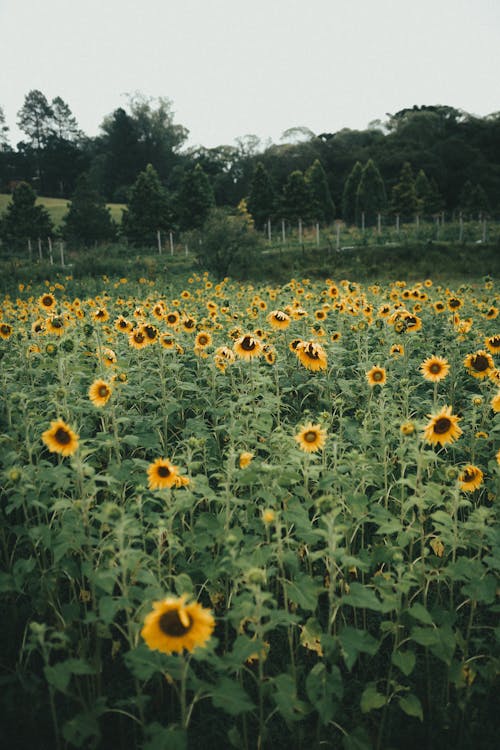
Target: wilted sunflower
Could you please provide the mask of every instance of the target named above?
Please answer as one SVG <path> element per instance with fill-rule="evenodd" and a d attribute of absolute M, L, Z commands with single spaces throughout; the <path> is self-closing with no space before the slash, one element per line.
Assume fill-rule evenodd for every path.
<path fill-rule="evenodd" d="M 482 483 L 484 475 L 482 471 L 476 466 L 470 464 L 465 466 L 458 478 L 460 488 L 464 491 L 471 492 L 478 488 Z"/>
<path fill-rule="evenodd" d="M 149 466 L 147 471 L 148 477 L 148 485 L 151 490 L 170 488 L 176 485 L 176 479 L 179 475 L 177 466 L 172 465 L 168 459 L 158 458 Z"/>
<path fill-rule="evenodd" d="M 141 329 L 145 337 L 148 344 L 154 344 L 158 339 L 159 332 L 156 326 L 146 323 L 141 326 Z"/>
<path fill-rule="evenodd" d="M 191 652 L 198 647 L 204 647 L 210 638 L 215 626 L 215 620 L 210 610 L 206 609 L 196 602 L 186 604 L 187 594 L 177 598 L 169 598 L 153 603 L 153 609 L 145 618 L 141 634 L 148 648 L 168 654 L 180 653 L 184 650 Z"/>
<path fill-rule="evenodd" d="M 236 340 L 233 347 L 238 356 L 243 359 L 251 359 L 260 355 L 262 346 L 258 338 L 250 334 L 245 334 Z"/>
<path fill-rule="evenodd" d="M 318 371 L 326 369 L 328 364 L 326 352 L 320 344 L 312 341 L 301 341 L 295 348 L 295 353 L 303 366 L 312 371 Z"/>
<path fill-rule="evenodd" d="M 485 339 L 485 344 L 487 348 L 492 354 L 496 354 L 500 353 L 500 335 L 498 334 L 493 336 L 492 336 Z"/>
<path fill-rule="evenodd" d="M 385 385 L 387 378 L 386 371 L 384 367 L 374 366 L 366 374 L 366 378 L 369 386 L 373 387 L 377 385 Z"/>
<path fill-rule="evenodd" d="M 416 332 L 422 329 L 422 320 L 418 316 L 410 314 L 404 315 L 404 321 L 405 327 L 407 332 Z"/>
<path fill-rule="evenodd" d="M 449 374 L 450 366 L 447 360 L 438 356 L 431 356 L 422 362 L 419 368 L 425 380 L 436 383 L 444 379 Z"/>
<path fill-rule="evenodd" d="M 98 379 L 93 382 L 89 388 L 88 395 L 90 400 L 94 406 L 99 407 L 105 406 L 112 394 L 112 388 L 110 384 L 101 379 Z"/>
<path fill-rule="evenodd" d="M 283 330 L 287 328 L 290 324 L 291 320 L 290 316 L 286 313 L 280 310 L 274 310 L 266 317 L 271 326 L 276 329 Z"/>
<path fill-rule="evenodd" d="M 298 442 L 300 449 L 308 453 L 316 452 L 324 447 L 326 441 L 327 433 L 319 424 L 314 425 L 310 422 L 304 426 L 294 438 Z"/>
<path fill-rule="evenodd" d="M 101 353 L 103 364 L 107 367 L 112 367 L 117 362 L 117 358 L 115 353 L 112 349 L 108 348 L 104 348 Z"/>
<path fill-rule="evenodd" d="M 69 456 L 74 454 L 78 447 L 79 437 L 61 418 L 51 422 L 50 428 L 42 433 L 42 440 L 50 452 L 58 453 L 63 456 Z"/>
<path fill-rule="evenodd" d="M 470 375 L 478 379 L 482 379 L 487 378 L 489 374 L 494 368 L 494 362 L 490 353 L 484 350 L 480 350 L 476 352 L 468 355 L 464 358 L 464 365 Z"/>
<path fill-rule="evenodd" d="M 443 446 L 448 443 L 451 443 L 458 439 L 462 433 L 461 429 L 458 425 L 460 418 L 452 414 L 452 406 L 445 406 L 439 413 L 432 415 L 428 415 L 430 420 L 424 429 L 424 437 L 425 441 L 433 445 L 439 444 Z"/>

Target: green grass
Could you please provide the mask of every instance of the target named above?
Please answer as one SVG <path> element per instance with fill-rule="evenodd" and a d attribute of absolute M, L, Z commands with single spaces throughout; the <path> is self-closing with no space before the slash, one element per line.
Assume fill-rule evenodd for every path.
<path fill-rule="evenodd" d="M 69 199 L 63 198 L 40 197 L 37 198 L 36 204 L 45 206 L 56 228 L 60 226 L 65 215 L 68 209 Z M 112 203 L 107 205 L 110 210 L 112 218 L 118 223 L 121 223 L 122 211 L 125 207 L 125 204 L 116 204 Z M 0 215 L 3 214 L 11 200 L 10 194 L 0 194 Z"/>

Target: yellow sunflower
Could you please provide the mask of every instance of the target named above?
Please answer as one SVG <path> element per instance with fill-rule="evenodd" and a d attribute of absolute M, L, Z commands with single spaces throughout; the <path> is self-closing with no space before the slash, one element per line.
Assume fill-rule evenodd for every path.
<path fill-rule="evenodd" d="M 168 459 L 158 458 L 149 466 L 147 471 L 148 477 L 148 485 L 150 490 L 169 488 L 176 486 L 176 479 L 179 475 L 177 466 L 172 465 Z"/>
<path fill-rule="evenodd" d="M 234 350 L 239 357 L 243 359 L 251 359 L 260 355 L 261 351 L 261 343 L 258 338 L 250 334 L 245 334 L 236 340 L 234 344 Z"/>
<path fill-rule="evenodd" d="M 141 327 L 135 329 L 130 333 L 128 338 L 130 346 L 135 349 L 139 350 L 147 346 L 148 346 L 148 340 L 144 332 Z"/>
<path fill-rule="evenodd" d="M 38 302 L 39 306 L 46 311 L 51 311 L 55 309 L 56 305 L 56 300 L 54 296 L 50 293 L 45 293 L 39 297 Z"/>
<path fill-rule="evenodd" d="M 176 344 L 173 336 L 169 333 L 162 333 L 159 338 L 159 342 L 162 347 L 168 350 L 175 349 Z"/>
<path fill-rule="evenodd" d="M 500 390 L 491 400 L 491 407 L 495 413 L 499 413 L 500 411 Z"/>
<path fill-rule="evenodd" d="M 500 335 L 498 334 L 493 336 L 492 336 L 485 339 L 485 344 L 488 350 L 493 354 L 500 354 Z"/>
<path fill-rule="evenodd" d="M 445 406 L 439 413 L 428 415 L 430 420 L 424 429 L 424 438 L 427 443 L 434 445 L 439 444 L 443 446 L 448 443 L 451 443 L 458 439 L 462 433 L 461 429 L 458 425 L 460 418 L 452 414 L 452 406 Z"/>
<path fill-rule="evenodd" d="M 78 447 L 79 436 L 60 418 L 51 422 L 50 428 L 42 433 L 42 440 L 50 452 L 58 453 L 63 456 L 70 456 L 74 454 Z"/>
<path fill-rule="evenodd" d="M 101 379 L 98 379 L 93 382 L 89 388 L 88 395 L 90 400 L 94 406 L 99 407 L 105 406 L 112 394 L 112 388 L 110 384 Z"/>
<path fill-rule="evenodd" d="M 165 322 L 171 327 L 175 327 L 178 325 L 180 317 L 178 312 L 174 311 L 170 311 L 172 312 L 167 312 L 165 316 Z"/>
<path fill-rule="evenodd" d="M 489 374 L 495 367 L 493 359 L 490 353 L 484 350 L 478 350 L 477 352 L 467 355 L 464 360 L 464 365 L 470 375 L 471 375 L 477 379 L 482 379 L 487 378 Z"/>
<path fill-rule="evenodd" d="M 2 323 L 0 326 L 0 337 L 4 340 L 8 340 L 11 336 L 13 332 L 13 329 L 11 325 L 6 323 Z"/>
<path fill-rule="evenodd" d="M 104 348 L 102 351 L 102 358 L 103 364 L 107 367 L 112 367 L 117 361 L 117 357 L 115 353 L 112 349 L 108 348 Z"/>
<path fill-rule="evenodd" d="M 308 453 L 319 451 L 324 447 L 326 441 L 327 433 L 319 424 L 314 425 L 310 422 L 301 428 L 297 435 L 295 435 L 295 439 L 299 445 L 300 449 Z"/>
<path fill-rule="evenodd" d="M 191 652 L 198 647 L 205 647 L 213 632 L 215 625 L 215 621 L 211 611 L 196 602 L 186 604 L 187 594 L 177 598 L 167 598 L 161 601 L 153 602 L 153 609 L 145 618 L 141 634 L 148 647 L 152 650 L 157 650 L 166 654 L 180 653 L 184 650 Z"/>
<path fill-rule="evenodd" d="M 195 347 L 202 349 L 210 346 L 212 342 L 212 338 L 209 332 L 204 331 L 200 331 L 197 335 L 195 341 Z"/>
<path fill-rule="evenodd" d="M 295 348 L 295 353 L 303 366 L 308 370 L 315 371 L 325 370 L 328 364 L 326 352 L 320 344 L 312 341 L 301 341 Z"/>
<path fill-rule="evenodd" d="M 283 330 L 287 328 L 290 324 L 291 320 L 290 316 L 286 313 L 280 310 L 274 310 L 266 317 L 271 326 L 276 329 Z"/>
<path fill-rule="evenodd" d="M 402 344 L 393 344 L 390 349 L 390 352 L 391 356 L 395 357 L 404 355 L 404 345 Z"/>
<path fill-rule="evenodd" d="M 369 386 L 373 387 L 377 385 L 385 385 L 387 378 L 386 371 L 384 367 L 374 366 L 366 374 L 366 378 Z"/>
<path fill-rule="evenodd" d="M 240 454 L 239 459 L 239 465 L 241 469 L 243 469 L 247 467 L 251 462 L 254 456 L 254 454 L 248 451 L 244 451 Z"/>
<path fill-rule="evenodd" d="M 499 465 L 500 465 L 500 448 L 496 454 L 496 460 Z"/>
<path fill-rule="evenodd" d="M 436 356 L 431 356 L 423 361 L 419 368 L 424 378 L 429 381 L 436 383 L 444 379 L 448 375 L 450 368 L 448 361 L 444 358 Z"/>
<path fill-rule="evenodd" d="M 484 475 L 482 471 L 477 466 L 470 464 L 465 466 L 458 478 L 460 488 L 464 491 L 471 492 L 478 488 L 482 484 Z"/>
<path fill-rule="evenodd" d="M 122 315 L 115 319 L 114 324 L 115 329 L 119 331 L 119 332 L 128 333 L 132 330 L 133 324 L 129 321 Z"/>
<path fill-rule="evenodd" d="M 97 322 L 106 322 L 109 318 L 109 314 L 106 308 L 98 308 L 92 315 L 92 319 Z"/>

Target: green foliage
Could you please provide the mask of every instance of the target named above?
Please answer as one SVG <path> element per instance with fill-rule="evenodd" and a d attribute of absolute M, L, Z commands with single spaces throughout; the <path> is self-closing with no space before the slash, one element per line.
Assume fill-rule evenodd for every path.
<path fill-rule="evenodd" d="M 86 246 L 101 242 L 112 241 L 116 235 L 116 227 L 111 217 L 110 211 L 106 206 L 103 200 L 91 185 L 88 175 L 84 173 L 80 177 L 62 227 L 62 234 L 65 239 Z"/>
<path fill-rule="evenodd" d="M 245 278 L 254 270 L 258 268 L 259 262 L 263 247 L 263 241 L 260 235 L 243 216 L 235 215 L 221 209 L 213 209 L 200 232 L 193 235 L 192 244 L 198 246 L 197 253 L 200 264 L 220 278 L 230 275 L 236 278 Z"/>
<path fill-rule="evenodd" d="M 375 225 L 377 222 L 378 215 L 385 211 L 387 204 L 387 199 L 384 182 L 378 169 L 374 162 L 370 159 L 363 167 L 356 194 L 356 215 L 360 218 L 364 212 L 365 226 Z"/>
<path fill-rule="evenodd" d="M 258 161 L 253 174 L 247 203 L 248 209 L 254 220 L 257 229 L 262 229 L 267 221 L 273 215 L 275 208 L 276 194 L 271 180 L 267 171 L 262 163 Z"/>
<path fill-rule="evenodd" d="M 197 164 L 194 168 L 189 170 L 184 174 L 176 202 L 176 213 L 180 227 L 184 230 L 194 229 L 198 229 L 202 227 L 215 203 L 214 198 L 213 191 L 208 178 L 200 164 Z"/>
<path fill-rule="evenodd" d="M 357 194 L 362 175 L 363 169 L 361 164 L 358 160 L 354 165 L 345 182 L 342 197 L 342 218 L 346 224 L 357 224 L 359 220 L 357 212 Z"/>
<path fill-rule="evenodd" d="M 314 219 L 313 212 L 313 195 L 309 184 L 306 180 L 303 172 L 299 170 L 295 170 L 289 174 L 283 189 L 282 200 L 282 211 L 283 217 L 295 223 L 300 219 L 304 222 Z"/>
<path fill-rule="evenodd" d="M 326 174 L 320 160 L 316 159 L 306 172 L 306 181 L 309 187 L 312 198 L 312 217 L 321 224 L 330 224 L 335 219 L 335 205 L 332 199 Z"/>
<path fill-rule="evenodd" d="M 429 219 L 438 214 L 443 210 L 444 206 L 442 197 L 439 192 L 437 185 L 434 179 L 429 180 L 423 170 L 420 170 L 415 180 L 415 190 L 417 198 L 417 212 L 424 218 Z"/>
<path fill-rule="evenodd" d="M 122 232 L 133 246 L 154 246 L 157 242 L 157 234 L 158 230 L 168 231 L 171 227 L 173 222 L 166 191 L 161 184 L 156 171 L 150 163 L 144 171 L 140 173 L 131 189 L 129 202 L 127 208 L 123 213 L 122 226 Z"/>
<path fill-rule="evenodd" d="M 36 196 L 34 191 L 28 183 L 20 183 L 12 193 L 12 201 L 7 207 L 0 224 L 0 236 L 5 243 L 15 248 L 26 247 L 27 240 L 45 239 L 53 234 L 53 225 L 48 213 L 43 206 L 35 205 Z"/>
<path fill-rule="evenodd" d="M 480 184 L 473 185 L 470 181 L 466 181 L 461 193 L 459 205 L 465 219 L 477 219 L 488 216 L 492 212 L 487 195 L 483 188 Z"/>
<path fill-rule="evenodd" d="M 399 215 L 401 221 L 412 221 L 417 213 L 418 205 L 417 195 L 412 170 L 410 163 L 406 162 L 402 168 L 400 176 L 400 181 L 393 187 L 391 197 L 391 212 L 395 215 Z"/>

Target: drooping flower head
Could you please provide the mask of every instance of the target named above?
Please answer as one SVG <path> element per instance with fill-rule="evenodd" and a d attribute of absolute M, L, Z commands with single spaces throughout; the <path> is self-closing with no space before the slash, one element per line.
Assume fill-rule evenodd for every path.
<path fill-rule="evenodd" d="M 300 341 L 296 346 L 294 351 L 302 365 L 307 369 L 313 371 L 318 371 L 325 370 L 328 364 L 326 352 L 319 343 L 311 341 Z"/>
<path fill-rule="evenodd" d="M 470 464 L 465 466 L 458 478 L 459 484 L 461 489 L 466 492 L 471 492 L 478 488 L 483 483 L 483 472 L 475 465 Z"/>
<path fill-rule="evenodd" d="M 212 634 L 215 625 L 215 621 L 211 611 L 196 602 L 186 604 L 187 595 L 176 598 L 167 598 L 161 601 L 153 602 L 153 609 L 145 618 L 141 634 L 148 647 L 152 650 L 157 650 L 165 654 L 180 653 L 184 650 L 191 652 L 196 648 L 205 647 Z"/>

